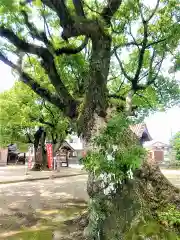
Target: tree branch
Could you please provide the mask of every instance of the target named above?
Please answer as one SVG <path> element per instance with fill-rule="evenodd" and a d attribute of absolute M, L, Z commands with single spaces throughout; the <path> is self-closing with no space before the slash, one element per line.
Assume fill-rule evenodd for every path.
<path fill-rule="evenodd" d="M 45 43 L 46 46 L 49 46 L 50 44 L 45 33 L 46 32 L 39 32 L 37 28 L 36 28 L 34 24 L 29 22 L 29 18 L 27 12 L 24 10 L 21 11 L 21 12 L 24 18 L 24 21 L 26 25 L 30 31 L 30 33 L 32 37 L 32 38 L 36 38 L 36 39 L 41 41 Z"/>
<path fill-rule="evenodd" d="M 150 15 L 146 20 L 143 15 L 142 6 L 139 1 L 139 0 L 138 1 L 138 3 L 140 12 L 141 18 L 143 22 L 147 22 L 148 23 L 152 18 L 156 12 L 158 8 L 160 1 L 161 0 L 157 0 L 157 1 L 156 5 L 154 9 Z"/>
<path fill-rule="evenodd" d="M 49 51 L 47 48 L 41 47 L 31 44 L 27 43 L 23 40 L 22 40 L 14 34 L 14 32 L 8 29 L 3 28 L 5 27 L 0 27 L 0 35 L 7 38 L 10 41 L 21 51 L 24 52 L 28 52 L 32 54 L 34 54 L 42 58 L 43 59 L 42 64 L 42 65 L 49 77 L 59 96 L 61 96 L 61 103 L 62 101 L 67 105 L 71 105 L 72 103 L 72 108 L 74 108 L 76 104 L 76 102 L 73 98 L 69 93 L 60 76 L 57 71 L 54 61 L 54 57 Z"/>
<path fill-rule="evenodd" d="M 63 102 L 59 96 L 51 93 L 46 89 L 43 88 L 26 73 L 22 71 L 20 66 L 17 65 L 12 62 L 0 52 L 0 60 L 10 67 L 14 69 L 20 74 L 21 80 L 23 82 L 27 85 L 37 94 L 44 99 L 56 106 L 63 111 L 65 115 L 71 118 L 72 118 L 76 117 L 77 111 L 76 113 L 77 103 L 75 100 L 69 102 L 69 105 Z"/>
<path fill-rule="evenodd" d="M 163 38 L 165 39 L 161 39 L 153 42 L 148 43 L 146 48 L 148 48 L 156 44 L 163 42 L 164 42 L 169 38 Z"/>
<path fill-rule="evenodd" d="M 43 6 L 43 10 L 41 12 L 44 22 L 44 33 L 46 30 L 46 28 L 49 35 L 49 38 L 50 36 L 52 43 L 53 41 L 53 39 L 49 29 L 48 23 L 47 23 L 45 15 L 46 6 L 44 4 Z"/>
<path fill-rule="evenodd" d="M 33 143 L 33 142 L 29 133 L 26 132 L 25 136 L 26 135 L 28 140 L 27 143 Z"/>
<path fill-rule="evenodd" d="M 140 48 L 139 48 L 142 44 L 137 43 L 137 42 L 134 36 L 133 35 L 131 27 L 131 24 L 129 20 L 128 19 L 129 25 L 129 33 L 131 36 L 136 46 L 137 46 L 140 52 Z"/>
<path fill-rule="evenodd" d="M 122 2 L 122 0 L 107 0 L 107 5 L 103 10 L 101 14 L 103 18 L 108 25 L 110 24 L 111 19 L 120 6 Z"/>
<path fill-rule="evenodd" d="M 158 8 L 160 1 L 161 0 L 157 0 L 156 6 L 155 7 L 153 11 L 149 17 L 146 21 L 149 22 L 152 18 L 156 12 Z"/>
<path fill-rule="evenodd" d="M 156 73 L 154 77 L 153 78 L 151 74 L 148 78 L 147 84 L 148 86 L 154 83 L 159 73 L 163 62 L 165 57 L 165 51 L 159 63 L 155 65 L 159 65 Z"/>
<path fill-rule="evenodd" d="M 153 50 L 152 56 L 150 60 L 149 70 L 148 77 L 148 81 L 147 82 L 151 81 L 149 80 L 152 79 L 153 71 L 153 63 L 156 53 L 155 55 L 155 50 Z"/>
<path fill-rule="evenodd" d="M 67 41 L 68 39 L 69 38 L 78 36 L 83 35 L 90 37 L 96 37 L 96 39 L 98 35 L 105 34 L 103 29 L 99 24 L 98 25 L 96 20 L 89 19 L 72 18 L 65 3 L 65 0 L 59 0 L 61 1 L 53 0 L 41 0 L 43 4 L 52 9 L 52 10 L 56 12 L 60 19 L 60 23 L 63 29 L 61 36 L 63 39 Z M 32 0 L 27 0 L 24 2 L 28 3 L 34 1 Z M 78 2 L 81 0 L 75 0 Z M 121 0 L 116 0 L 116 1 L 120 1 L 121 3 Z M 112 0 L 113 3 L 115 0 Z"/>
<path fill-rule="evenodd" d="M 97 11 L 92 8 L 84 1 L 83 4 L 91 11 L 99 15 L 101 15 L 101 13 Z M 96 7 L 97 7 L 97 6 L 96 5 Z"/>
<path fill-rule="evenodd" d="M 79 47 L 75 48 L 69 47 L 65 47 L 55 50 L 56 55 L 67 54 L 67 55 L 72 54 L 76 54 L 80 52 L 85 48 L 88 43 L 88 37 L 85 37 L 85 39 L 81 45 Z"/>
<path fill-rule="evenodd" d="M 126 101 L 126 98 L 123 96 L 115 94 L 109 94 L 108 96 L 109 98 L 120 99 L 124 101 Z"/>
<path fill-rule="evenodd" d="M 39 122 L 46 125 L 50 126 L 52 128 L 56 127 L 55 126 L 55 125 L 51 123 L 46 121 L 45 121 L 42 117 L 38 119 Z"/>
<path fill-rule="evenodd" d="M 111 51 L 111 57 L 114 53 L 115 55 L 115 52 L 118 48 L 123 47 L 136 46 L 139 48 L 139 46 L 143 45 L 142 44 L 138 44 L 138 43 L 131 41 L 133 42 L 129 42 L 124 44 L 120 44 L 116 46 L 114 46 L 114 47 Z"/>
<path fill-rule="evenodd" d="M 50 8 L 51 9 L 56 12 L 60 20 L 60 23 L 62 27 L 66 27 L 67 25 L 72 24 L 72 19 L 69 12 L 67 7 L 65 3 L 65 0 L 41 0 L 43 4 Z M 25 0 L 24 3 L 24 4 L 29 3 L 35 0 Z"/>
<path fill-rule="evenodd" d="M 138 84 L 136 88 L 138 89 L 136 90 L 143 90 L 147 88 L 149 86 L 153 84 L 155 85 L 155 81 L 160 71 L 162 64 L 163 61 L 165 57 L 165 51 L 164 53 L 161 60 L 155 65 L 154 70 L 153 69 L 153 65 L 152 67 L 154 56 L 155 58 L 155 53 L 153 53 L 151 60 L 150 66 L 149 69 L 149 76 L 147 71 L 147 74 L 144 76 L 148 75 L 148 78 L 146 83 L 144 84 Z M 153 73 L 155 72 L 155 69 L 158 65 L 158 68 L 154 76 L 153 77 Z M 136 91 L 135 92 L 136 94 Z"/>
<path fill-rule="evenodd" d="M 124 44 L 120 44 L 116 46 L 115 45 L 111 52 L 111 55 L 113 55 L 115 51 L 116 50 L 121 47 L 124 47 L 137 46 L 140 51 L 140 47 L 142 47 L 142 43 L 138 43 L 135 41 L 131 41 L 133 42 L 129 42 Z M 162 39 L 152 42 L 150 42 L 146 45 L 146 49 L 147 49 L 152 46 L 162 42 L 164 42 L 168 39 L 166 38 Z"/>
<path fill-rule="evenodd" d="M 47 111 L 50 112 L 52 118 L 55 126 L 56 123 L 57 125 L 57 119 L 56 119 L 54 114 L 53 113 L 53 112 L 50 107 L 46 105 L 45 101 L 43 101 L 43 104 Z"/>
<path fill-rule="evenodd" d="M 149 101 L 147 97 L 146 97 L 142 94 L 136 92 L 135 94 L 142 98 L 144 98 L 144 99 L 152 109 L 154 108 Z"/>
<path fill-rule="evenodd" d="M 126 79 L 128 79 L 131 83 L 133 79 L 129 76 L 125 70 L 121 61 L 118 55 L 116 49 L 114 52 L 117 59 L 122 72 Z"/>
<path fill-rule="evenodd" d="M 0 35 L 8 40 L 13 44 L 19 49 L 24 52 L 26 52 L 37 55 L 37 56 L 41 57 L 41 56 L 47 49 L 43 47 L 38 46 L 33 44 L 28 43 L 16 36 L 16 34 L 12 31 L 2 26 L 0 26 Z"/>
<path fill-rule="evenodd" d="M 135 87 L 135 89 L 139 78 L 139 77 L 143 64 L 144 56 L 147 45 L 148 37 L 148 26 L 146 22 L 143 22 L 144 30 L 144 36 L 141 49 L 140 50 L 139 56 L 137 69 L 133 80 L 132 83 L 133 87 Z"/>
<path fill-rule="evenodd" d="M 81 0 L 73 0 L 73 2 L 76 12 L 77 16 L 80 16 L 85 18 L 85 12 L 84 14 L 83 4 Z"/>

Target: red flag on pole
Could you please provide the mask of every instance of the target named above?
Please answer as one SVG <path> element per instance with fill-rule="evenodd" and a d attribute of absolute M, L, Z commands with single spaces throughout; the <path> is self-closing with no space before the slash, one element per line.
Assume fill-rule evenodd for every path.
<path fill-rule="evenodd" d="M 50 143 L 46 144 L 47 153 L 48 167 L 50 169 L 54 168 L 53 167 L 53 152 L 52 145 L 53 144 Z"/>

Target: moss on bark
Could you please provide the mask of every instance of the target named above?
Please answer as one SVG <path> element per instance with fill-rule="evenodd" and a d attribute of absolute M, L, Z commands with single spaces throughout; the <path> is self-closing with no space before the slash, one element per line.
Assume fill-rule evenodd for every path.
<path fill-rule="evenodd" d="M 157 211 L 162 211 L 169 204 L 173 204 L 176 208 L 177 211 L 180 211 L 180 191 L 176 188 L 166 179 L 157 166 L 146 163 L 140 169 L 135 172 L 135 178 L 132 180 L 127 180 L 126 182 L 119 186 L 117 191 L 111 202 L 112 207 L 108 217 L 105 222 L 103 228 L 104 232 L 105 240 L 115 240 L 146 239 L 162 239 L 168 239 L 172 240 L 177 239 L 180 235 L 180 231 L 179 226 L 171 226 L 167 224 L 165 225 L 161 222 L 159 220 L 157 213 Z"/>

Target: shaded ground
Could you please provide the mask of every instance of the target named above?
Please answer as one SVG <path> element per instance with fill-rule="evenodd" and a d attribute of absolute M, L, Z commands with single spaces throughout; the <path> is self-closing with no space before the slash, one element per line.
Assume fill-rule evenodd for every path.
<path fill-rule="evenodd" d="M 55 179 L 33 182 L 27 182 L 21 183 L 0 185 L 0 239 L 32 239 L 34 240 L 45 239 L 49 240 L 54 239 L 61 239 L 59 229 L 64 236 L 68 240 L 69 231 L 72 231 L 72 223 L 68 228 L 62 224 L 62 222 L 80 215 L 86 207 L 87 194 L 86 193 L 86 184 L 87 176 L 78 176 L 76 177 L 71 177 L 59 179 Z M 77 228 L 74 225 L 73 228 Z"/>
<path fill-rule="evenodd" d="M 11 240 L 73 240 L 83 240 L 82 231 L 85 222 L 80 220 L 80 224 L 81 228 L 79 228 L 79 220 L 74 222 L 71 219 L 78 217 L 86 210 L 86 202 L 88 198 L 86 191 L 86 185 L 87 175 L 82 175 L 80 176 L 63 178 L 59 179 L 51 179 L 32 182 L 26 182 L 0 185 L 0 239 Z M 178 187 L 180 187 L 180 171 L 164 170 L 162 171 L 170 180 L 173 183 Z"/>

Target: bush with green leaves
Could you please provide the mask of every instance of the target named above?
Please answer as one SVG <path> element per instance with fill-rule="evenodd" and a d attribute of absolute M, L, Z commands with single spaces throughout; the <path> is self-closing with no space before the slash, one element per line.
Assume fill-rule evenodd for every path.
<path fill-rule="evenodd" d="M 129 127 L 131 122 L 127 118 L 121 114 L 118 114 L 109 121 L 106 128 L 102 130 L 101 134 L 93 139 L 94 151 L 90 151 L 87 155 L 83 162 L 86 170 L 94 173 L 98 178 L 101 174 L 106 175 L 111 174 L 111 181 L 114 182 L 120 181 L 125 178 L 130 176 L 130 172 L 134 170 L 139 167 L 146 155 L 146 151 L 143 148 L 138 141 L 137 137 L 132 133 Z"/>
<path fill-rule="evenodd" d="M 129 127 L 131 123 L 124 115 L 118 114 L 109 121 L 106 128 L 102 130 L 101 134 L 97 136 L 92 140 L 92 145 L 95 147 L 87 155 L 83 160 L 83 163 L 86 170 L 94 175 L 96 180 L 98 179 L 100 184 L 99 189 L 90 201 L 89 204 L 89 215 L 90 223 L 88 227 L 85 232 L 89 236 L 94 239 L 101 239 L 97 238 L 102 234 L 102 227 L 104 222 L 106 218 L 110 212 L 111 199 L 112 193 L 116 192 L 116 184 L 121 183 L 125 179 L 133 177 L 133 171 L 139 167 L 146 155 L 146 151 L 143 148 L 138 141 L 137 137 L 132 133 Z"/>
<path fill-rule="evenodd" d="M 164 223 L 168 224 L 170 226 L 179 226 L 180 228 L 180 211 L 175 207 L 177 206 L 172 205 L 168 205 L 163 211 L 159 211 L 157 212 L 159 220 Z"/>
<path fill-rule="evenodd" d="M 172 140 L 172 144 L 173 148 L 176 152 L 176 160 L 180 161 L 180 131 L 178 131 L 175 135 Z"/>

